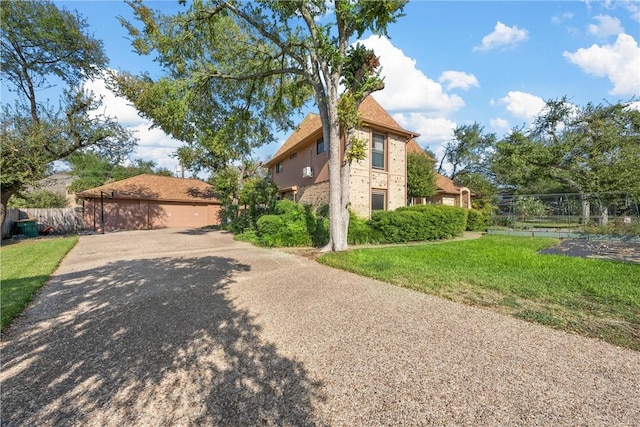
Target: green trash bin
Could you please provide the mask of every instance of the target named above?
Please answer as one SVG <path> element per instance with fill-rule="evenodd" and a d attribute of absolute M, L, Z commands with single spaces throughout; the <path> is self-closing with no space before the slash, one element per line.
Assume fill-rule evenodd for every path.
<path fill-rule="evenodd" d="M 38 237 L 39 234 L 36 220 L 32 220 L 22 220 L 16 221 L 17 228 L 18 230 L 18 234 L 27 236 L 28 237 Z"/>

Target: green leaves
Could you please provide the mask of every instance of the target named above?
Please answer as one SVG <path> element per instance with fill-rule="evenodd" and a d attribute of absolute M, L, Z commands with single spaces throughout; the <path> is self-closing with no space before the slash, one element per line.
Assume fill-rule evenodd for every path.
<path fill-rule="evenodd" d="M 409 198 L 418 197 L 430 197 L 436 192 L 435 175 L 433 165 L 433 161 L 428 158 L 425 154 L 417 153 L 407 153 L 407 193 Z"/>
<path fill-rule="evenodd" d="M 611 105 L 595 105 L 591 104 L 581 107 L 570 104 L 565 98 L 548 102 L 543 114 L 537 119 L 535 127 L 528 131 L 515 131 L 506 139 L 497 144 L 497 150 L 493 165 L 496 173 L 502 182 L 520 187 L 523 192 L 571 191 L 589 193 L 618 192 L 629 192 L 637 196 L 640 192 L 640 176 L 637 171 L 640 154 L 640 130 L 638 126 L 640 112 L 629 107 L 630 102 Z"/>
<path fill-rule="evenodd" d="M 29 86 L 40 87 L 47 82 L 48 77 L 53 75 L 71 85 L 78 84 L 81 80 L 97 76 L 108 62 L 103 50 L 103 43 L 89 35 L 86 20 L 76 13 L 70 12 L 48 1 L 2 1 L 0 5 L 2 12 L 0 68 L 9 81 L 26 96 L 31 96 Z"/>

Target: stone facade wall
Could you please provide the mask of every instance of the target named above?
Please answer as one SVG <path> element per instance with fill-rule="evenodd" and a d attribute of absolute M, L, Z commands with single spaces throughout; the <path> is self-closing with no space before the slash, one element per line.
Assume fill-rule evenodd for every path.
<path fill-rule="evenodd" d="M 306 204 L 311 205 L 316 208 L 329 203 L 329 181 L 319 183 L 299 188 L 296 197 L 296 201 L 302 204 Z"/>
<path fill-rule="evenodd" d="M 406 138 L 391 134 L 386 134 L 387 140 L 385 155 L 385 170 L 371 169 L 371 142 L 364 159 L 352 164 L 350 182 L 350 193 L 351 209 L 360 217 L 369 218 L 371 211 L 371 189 L 385 190 L 387 194 L 386 209 L 393 210 L 406 204 Z M 370 127 L 359 130 L 357 136 L 370 142 L 374 131 Z"/>
<path fill-rule="evenodd" d="M 367 126 L 357 130 L 356 136 L 370 142 L 364 159 L 352 163 L 350 174 L 350 208 L 357 215 L 364 218 L 369 218 L 371 213 L 371 189 L 386 190 L 386 210 L 393 210 L 406 204 L 406 137 L 373 130 Z M 329 197 L 329 181 L 317 182 L 310 185 L 299 186 L 301 181 L 297 180 L 298 188 L 295 201 L 317 207 L 328 203 Z M 378 132 L 386 135 L 385 158 L 385 170 L 371 169 L 371 141 L 373 132 Z M 283 187 L 280 181 L 278 186 Z"/>
<path fill-rule="evenodd" d="M 394 210 L 407 204 L 406 195 L 406 138 L 391 134 L 388 134 L 388 155 L 387 166 L 388 173 L 387 198 L 387 210 Z"/>

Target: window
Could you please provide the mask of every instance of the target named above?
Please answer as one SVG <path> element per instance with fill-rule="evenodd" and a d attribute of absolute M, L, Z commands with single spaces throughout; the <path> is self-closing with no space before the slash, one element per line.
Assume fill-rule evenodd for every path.
<path fill-rule="evenodd" d="M 317 141 L 316 146 L 316 150 L 317 154 L 320 154 L 325 152 L 326 151 L 326 147 L 324 143 L 323 138 L 321 138 Z"/>
<path fill-rule="evenodd" d="M 372 168 L 379 169 L 385 169 L 385 136 L 381 134 L 374 133 L 372 140 Z"/>
<path fill-rule="evenodd" d="M 386 190 L 372 190 L 371 197 L 371 211 L 382 210 L 386 210 Z"/>
<path fill-rule="evenodd" d="M 276 173 L 281 173 L 283 170 L 283 166 L 282 162 L 278 162 L 275 167 Z"/>

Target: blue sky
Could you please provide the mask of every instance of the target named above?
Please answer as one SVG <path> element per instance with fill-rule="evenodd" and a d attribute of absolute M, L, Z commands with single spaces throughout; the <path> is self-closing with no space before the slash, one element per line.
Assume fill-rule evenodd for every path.
<path fill-rule="evenodd" d="M 386 89 L 373 95 L 403 127 L 421 134 L 417 142 L 439 154 L 456 126 L 478 122 L 489 132 L 502 136 L 515 126 L 529 125 L 546 100 L 567 96 L 576 104 L 611 102 L 640 97 L 640 1 L 593 1 L 411 1 L 405 9 L 406 15 L 389 28 L 389 38 L 364 35 L 362 42 L 375 50 L 381 61 Z M 103 40 L 112 69 L 136 72 L 157 70 L 154 62 L 133 53 L 124 30 L 117 21 L 117 16 L 131 17 L 129 6 L 119 1 L 72 1 L 55 3 L 70 9 L 75 9 L 87 18 L 95 37 Z M 152 161 L 176 171 L 177 162 L 169 156 L 180 144 L 157 130 L 149 131 L 149 123 L 139 118 L 126 102 L 109 95 L 99 81 L 89 85 L 95 92 L 105 94 L 108 113 L 118 117 L 122 123 L 135 129 L 140 140 L 136 156 Z M 279 135 L 279 143 L 263 147 L 256 152 L 257 157 L 267 160 L 288 135 Z M 177 1 L 147 2 L 152 8 L 170 12 L 178 8 Z"/>

